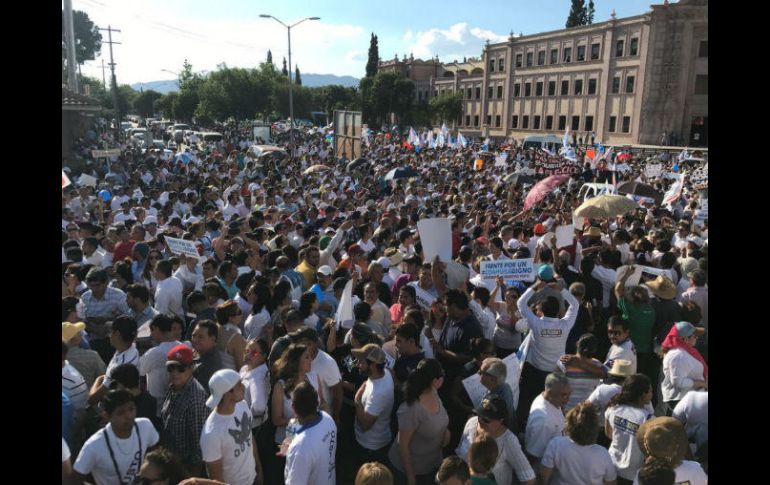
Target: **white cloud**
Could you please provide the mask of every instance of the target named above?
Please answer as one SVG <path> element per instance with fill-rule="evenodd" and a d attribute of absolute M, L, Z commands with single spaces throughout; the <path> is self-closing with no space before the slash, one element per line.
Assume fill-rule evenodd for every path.
<path fill-rule="evenodd" d="M 404 35 L 402 39 L 403 41 L 407 42 L 412 40 L 414 36 L 413 32 L 410 30 L 408 30 Z"/>
<path fill-rule="evenodd" d="M 470 28 L 466 22 L 459 22 L 446 29 L 435 28 L 414 34 L 414 41 L 407 49 L 417 58 L 428 59 L 438 55 L 441 61 L 460 60 L 464 57 L 479 56 L 487 39 L 494 43 L 507 40 L 507 35 L 497 34 L 491 31 L 481 29 L 477 27 Z M 411 34 L 410 30 L 407 34 Z"/>

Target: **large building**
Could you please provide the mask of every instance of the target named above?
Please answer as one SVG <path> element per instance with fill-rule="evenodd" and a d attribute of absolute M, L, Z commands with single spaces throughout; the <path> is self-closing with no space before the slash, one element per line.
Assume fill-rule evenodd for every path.
<path fill-rule="evenodd" d="M 469 135 L 522 139 L 531 135 L 562 135 L 567 127 L 582 137 L 593 132 L 602 143 L 615 145 L 632 144 L 660 144 L 665 139 L 667 144 L 708 146 L 708 0 L 681 0 L 677 3 L 652 4 L 650 11 L 638 16 L 618 18 L 590 25 L 519 37 L 510 36 L 506 42 L 484 45 L 481 58 L 440 64 L 433 60 L 396 59 L 379 64 L 381 70 L 395 70 L 415 81 L 417 102 L 447 91 L 462 93 L 463 114 L 456 124 L 458 128 Z"/>

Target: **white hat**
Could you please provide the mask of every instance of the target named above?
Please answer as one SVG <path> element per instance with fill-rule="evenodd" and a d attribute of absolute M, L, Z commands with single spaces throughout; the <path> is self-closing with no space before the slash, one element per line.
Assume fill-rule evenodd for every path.
<path fill-rule="evenodd" d="M 319 267 L 317 271 L 316 272 L 324 275 L 325 276 L 329 276 L 333 274 L 333 271 L 331 267 L 327 265 L 322 265 L 324 266 Z"/>
<path fill-rule="evenodd" d="M 229 369 L 223 369 L 214 373 L 209 380 L 209 387 L 211 394 L 205 403 L 208 407 L 213 409 L 218 405 L 225 393 L 226 393 L 233 389 L 240 381 L 240 375 L 236 371 Z"/>
<path fill-rule="evenodd" d="M 691 235 L 687 237 L 687 241 L 692 243 L 699 247 L 703 247 L 703 239 L 697 236 Z"/>
<path fill-rule="evenodd" d="M 376 263 L 380 264 L 383 268 L 384 269 L 386 270 L 390 268 L 390 262 L 388 258 L 383 256 L 376 260 Z"/>
<path fill-rule="evenodd" d="M 158 222 L 156 217 L 154 216 L 148 216 L 144 218 L 143 225 L 145 226 L 151 224 L 156 224 L 156 226 Z"/>

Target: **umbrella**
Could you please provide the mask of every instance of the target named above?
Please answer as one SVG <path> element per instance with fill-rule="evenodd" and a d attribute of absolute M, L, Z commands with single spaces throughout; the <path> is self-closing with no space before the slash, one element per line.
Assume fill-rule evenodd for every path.
<path fill-rule="evenodd" d="M 605 194 L 587 200 L 576 209 L 574 215 L 587 218 L 607 218 L 625 214 L 634 210 L 639 206 L 637 202 L 624 196 L 618 195 Z"/>
<path fill-rule="evenodd" d="M 504 177 L 503 181 L 510 184 L 514 185 L 532 183 L 534 182 L 534 177 L 530 175 L 523 174 L 517 173 L 513 173 Z"/>
<path fill-rule="evenodd" d="M 330 169 L 331 168 L 325 165 L 318 164 L 310 167 L 303 172 L 304 175 L 308 175 L 314 173 Z"/>
<path fill-rule="evenodd" d="M 358 158 L 358 159 L 347 164 L 347 171 L 351 171 L 368 163 L 370 163 L 369 161 L 362 157 L 363 158 Z"/>
<path fill-rule="evenodd" d="M 385 177 L 385 180 L 393 180 L 397 179 L 404 178 L 418 177 L 419 175 L 415 170 L 410 167 L 399 167 L 388 172 Z"/>
<path fill-rule="evenodd" d="M 630 194 L 654 199 L 656 203 L 660 203 L 663 199 L 663 195 L 653 187 L 651 185 L 639 182 L 629 181 L 630 182 L 625 182 L 619 185 L 617 190 L 619 194 Z"/>
<path fill-rule="evenodd" d="M 526 211 L 539 202 L 552 192 L 562 183 L 570 178 L 570 175 L 566 174 L 559 174 L 555 175 L 552 175 L 540 181 L 527 193 L 523 209 Z"/>
<path fill-rule="evenodd" d="M 185 152 L 176 155 L 175 160 L 175 162 L 181 160 L 186 164 L 190 162 L 191 156 L 189 153 Z"/>

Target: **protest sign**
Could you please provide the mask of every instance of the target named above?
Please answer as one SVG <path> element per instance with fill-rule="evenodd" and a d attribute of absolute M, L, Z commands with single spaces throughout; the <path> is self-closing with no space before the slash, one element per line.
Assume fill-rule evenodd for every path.
<path fill-rule="evenodd" d="M 653 178 L 660 177 L 662 172 L 662 164 L 651 164 L 646 166 L 645 171 L 645 176 L 648 178 Z"/>
<path fill-rule="evenodd" d="M 113 157 L 118 157 L 120 154 L 120 149 L 110 149 L 106 150 L 92 150 L 92 158 Z"/>
<path fill-rule="evenodd" d="M 90 175 L 86 174 L 81 174 L 81 175 L 78 180 L 78 185 L 83 186 L 87 186 L 96 187 L 97 182 L 96 178 Z"/>
<path fill-rule="evenodd" d="M 583 228 L 584 230 L 586 218 L 579 216 L 577 216 L 573 214 L 572 221 L 573 219 L 573 227 L 576 228 L 580 229 L 582 232 Z"/>
<path fill-rule="evenodd" d="M 521 375 L 521 364 L 515 352 L 510 354 L 510 355 L 503 359 L 507 369 L 506 383 L 508 383 L 513 392 L 513 402 L 517 404 L 519 397 L 519 382 Z"/>
<path fill-rule="evenodd" d="M 423 308 L 429 310 L 436 298 L 432 295 L 423 289 L 417 284 L 409 284 L 415 289 L 416 295 L 416 302 Z"/>
<path fill-rule="evenodd" d="M 638 265 L 633 265 L 634 270 L 633 273 L 626 279 L 625 284 L 626 287 L 638 285 L 640 281 L 642 272 L 643 272 L 643 267 Z M 622 266 L 617 268 L 616 275 L 616 282 L 620 281 L 620 280 L 626 273 L 631 266 Z"/>
<path fill-rule="evenodd" d="M 352 328 L 355 321 L 353 313 L 352 295 L 353 287 L 353 281 L 351 278 L 347 283 L 343 291 L 337 311 L 335 316 L 335 320 L 337 324 L 337 328 Z"/>
<path fill-rule="evenodd" d="M 641 268 L 642 272 L 645 273 L 657 276 L 663 275 L 669 277 L 669 275 L 668 271 L 663 269 L 647 266 L 638 266 L 638 268 Z"/>
<path fill-rule="evenodd" d="M 694 218 L 694 222 L 698 225 L 702 227 L 704 226 L 704 222 L 708 219 L 708 209 L 703 209 L 695 211 Z"/>
<path fill-rule="evenodd" d="M 179 239 L 166 236 L 165 241 L 170 251 L 174 253 L 187 255 L 192 257 L 199 258 L 199 254 L 196 246 L 194 241 Z"/>
<path fill-rule="evenodd" d="M 483 397 L 486 393 L 487 389 L 481 382 L 481 376 L 477 373 L 476 373 L 461 381 L 472 403 L 474 408 L 478 408 L 480 406 Z"/>
<path fill-rule="evenodd" d="M 509 281 L 530 281 L 534 278 L 535 272 L 533 262 L 534 258 L 528 258 L 524 259 L 508 259 L 493 261 L 481 261 L 480 273 L 483 279 L 493 279 L 500 276 Z"/>
<path fill-rule="evenodd" d="M 557 248 L 561 248 L 572 245 L 574 238 L 574 223 L 569 225 L 557 227 L 555 232 L 556 236 L 556 244 Z"/>
<path fill-rule="evenodd" d="M 437 254 L 442 262 L 447 262 L 452 260 L 452 243 L 451 224 L 447 218 L 431 218 L 418 221 L 417 226 L 424 253 L 424 261 L 428 262 L 432 262 Z"/>

